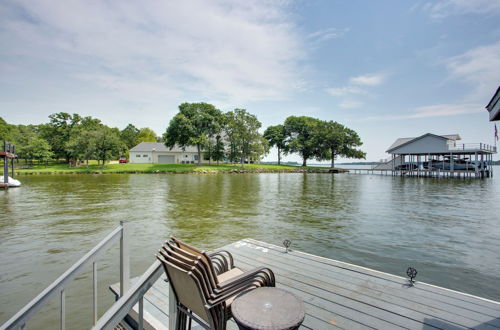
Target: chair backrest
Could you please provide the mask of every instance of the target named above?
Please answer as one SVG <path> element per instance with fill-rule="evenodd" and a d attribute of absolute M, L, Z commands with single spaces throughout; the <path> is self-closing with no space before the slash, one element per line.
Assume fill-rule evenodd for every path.
<path fill-rule="evenodd" d="M 171 237 L 172 242 L 179 248 L 188 254 L 190 254 L 201 258 L 201 259 L 208 267 L 210 272 L 210 276 L 211 276 L 215 284 L 219 283 L 217 279 L 217 274 L 210 259 L 206 253 L 205 251 L 198 250 L 198 249 L 189 245 L 174 237 Z"/>
<path fill-rule="evenodd" d="M 198 260 L 194 261 L 188 259 L 184 259 L 171 251 L 165 248 L 159 251 L 159 252 L 165 259 L 184 271 L 191 272 L 196 277 L 199 282 L 204 295 L 206 299 L 209 299 L 211 294 L 213 293 L 213 288 L 207 277 L 207 275 L 204 270 L 201 266 Z"/>
<path fill-rule="evenodd" d="M 218 323 L 214 318 L 213 314 L 206 308 L 207 302 L 200 283 L 199 282 L 192 272 L 184 270 L 173 263 L 162 255 L 156 255 L 164 267 L 178 303 L 190 310 L 207 323 L 211 325 Z"/>
<path fill-rule="evenodd" d="M 218 284 L 217 275 L 211 263 L 207 263 L 205 260 L 208 258 L 203 258 L 198 255 L 192 254 L 181 248 L 174 242 L 166 242 L 163 247 L 164 250 L 167 249 L 172 253 L 175 253 L 180 259 L 180 256 L 193 261 L 198 261 L 203 270 L 202 270 L 206 275 L 211 286 L 215 288 Z"/>

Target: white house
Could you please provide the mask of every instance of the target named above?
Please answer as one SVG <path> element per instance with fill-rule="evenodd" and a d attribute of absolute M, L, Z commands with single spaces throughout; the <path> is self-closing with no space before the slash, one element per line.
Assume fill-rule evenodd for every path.
<path fill-rule="evenodd" d="M 141 142 L 141 143 L 129 150 L 129 162 L 134 163 L 198 163 L 198 157 L 197 148 L 194 146 L 188 146 L 184 148 L 181 148 L 176 145 L 171 149 L 167 147 L 162 143 L 150 142 Z M 202 155 L 202 162 L 206 161 Z"/>

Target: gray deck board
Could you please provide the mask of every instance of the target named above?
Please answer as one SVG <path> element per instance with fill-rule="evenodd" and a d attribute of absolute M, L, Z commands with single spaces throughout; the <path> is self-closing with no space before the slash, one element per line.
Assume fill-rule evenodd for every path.
<path fill-rule="evenodd" d="M 483 330 L 500 330 L 500 303 L 493 301 L 424 283 L 418 282 L 413 287 L 409 287 L 405 278 L 342 262 L 296 251 L 285 253 L 283 248 L 251 239 L 245 239 L 221 248 L 232 253 L 237 267 L 246 270 L 259 266 L 271 267 L 276 276 L 277 286 L 293 293 L 303 299 L 307 315 L 300 329 L 448 329 L 452 330 L 472 328 Z M 161 324 L 161 328 L 168 328 L 168 303 L 169 287 L 164 274 L 146 294 L 144 304 L 146 321 L 150 324 Z M 233 320 L 228 323 L 228 329 L 238 329 Z M 116 284 L 110 288 L 116 293 L 120 285 Z M 202 327 L 193 325 L 194 330 Z"/>
<path fill-rule="evenodd" d="M 376 282 L 378 278 L 383 281 L 384 286 L 388 286 L 392 281 L 398 289 L 401 284 L 401 280 L 406 281 L 402 277 L 393 275 L 362 267 L 357 266 L 331 259 L 319 257 L 296 251 L 290 253 L 290 261 L 311 264 L 321 267 L 321 263 L 334 272 L 342 272 L 342 270 L 349 270 L 348 275 L 354 277 L 366 279 L 366 276 L 371 276 L 371 281 Z M 478 306 L 484 311 L 492 310 L 496 314 L 498 310 L 498 302 L 493 302 L 486 299 L 477 299 L 477 297 L 431 285 L 422 282 L 421 285 L 414 287 L 415 295 L 422 295 L 427 298 L 436 299 L 445 303 L 461 304 L 467 308 L 473 310 Z M 269 249 L 269 252 L 280 255 L 283 253 L 284 249 L 274 245 L 250 239 L 246 239 L 242 241 L 256 245 L 255 246 Z M 333 268 L 328 266 L 334 266 Z"/>
<path fill-rule="evenodd" d="M 334 292 L 334 298 L 347 299 L 350 306 L 373 316 L 373 307 L 392 313 L 421 322 L 428 317 L 432 317 L 442 321 L 448 322 L 456 326 L 472 327 L 480 323 L 487 325 L 500 326 L 499 320 L 483 314 L 464 309 L 455 308 L 455 313 L 449 311 L 451 307 L 446 304 L 441 309 L 430 307 L 426 304 L 419 304 L 408 300 L 414 292 L 410 291 L 416 287 L 410 288 L 399 285 L 398 289 L 405 291 L 406 299 L 391 296 L 379 291 L 372 291 L 367 285 L 365 277 L 354 286 L 342 281 L 338 281 L 330 276 L 331 273 L 307 263 L 291 263 L 280 262 L 283 257 L 283 253 L 273 258 L 270 252 L 257 252 L 241 247 L 236 249 L 228 248 L 232 253 L 236 254 L 250 262 L 255 266 L 262 264 L 273 265 L 274 269 L 285 275 L 283 281 L 289 280 L 311 286 L 310 290 L 322 289 L 329 293 Z M 400 325 L 406 327 L 406 323 L 398 323 L 397 318 L 391 317 Z M 366 306 L 362 306 L 352 302 L 360 302 Z"/>

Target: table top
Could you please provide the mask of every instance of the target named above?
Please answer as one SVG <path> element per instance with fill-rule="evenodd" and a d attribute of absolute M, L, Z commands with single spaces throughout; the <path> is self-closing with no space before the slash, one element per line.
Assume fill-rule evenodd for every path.
<path fill-rule="evenodd" d="M 234 318 L 237 323 L 247 328 L 254 329 L 276 330 L 277 329 L 294 329 L 304 321 L 305 313 L 303 302 L 293 294 L 284 290 L 272 287 L 261 287 L 239 296 L 232 302 L 231 307 L 232 313 Z"/>

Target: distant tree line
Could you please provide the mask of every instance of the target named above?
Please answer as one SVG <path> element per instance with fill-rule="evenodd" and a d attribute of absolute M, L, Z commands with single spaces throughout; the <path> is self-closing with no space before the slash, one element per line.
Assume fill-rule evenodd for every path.
<path fill-rule="evenodd" d="M 132 123 L 122 130 L 104 125 L 99 119 L 90 117 L 83 117 L 78 114 L 71 114 L 62 112 L 49 115 L 49 122 L 37 125 L 16 125 L 8 124 L 4 119 L 0 118 L 0 141 L 7 140 L 15 145 L 17 157 L 32 164 L 34 160 L 43 163 L 52 159 L 63 160 L 73 165 L 83 162 L 88 166 L 88 160 L 97 160 L 102 166 L 111 159 L 116 159 L 123 155 L 127 155 L 129 149 L 141 142 L 155 142 L 159 139 L 151 128 L 136 128 Z"/>
<path fill-rule="evenodd" d="M 337 157 L 360 159 L 365 159 L 366 153 L 356 148 L 362 145 L 359 135 L 353 130 L 345 126 L 334 121 L 325 121 L 310 117 L 304 116 L 289 116 L 282 125 L 270 126 L 264 131 L 264 136 L 268 141 L 270 146 L 275 146 L 278 151 L 278 165 L 281 161 L 281 153 L 285 154 L 296 153 L 300 155 L 303 161 L 301 166 L 307 166 L 308 159 L 315 159 L 319 161 L 330 160 L 333 169 Z"/>
<path fill-rule="evenodd" d="M 243 166 L 245 162 L 253 162 L 258 161 L 269 152 L 269 147 L 276 147 L 278 151 L 278 164 L 281 164 L 281 156 L 296 153 L 302 157 L 302 166 L 306 166 L 309 159 L 330 160 L 332 168 L 337 157 L 364 159 L 365 153 L 356 148 L 362 145 L 361 139 L 356 132 L 334 121 L 325 121 L 305 116 L 290 116 L 280 125 L 267 127 L 262 135 L 259 131 L 262 125 L 256 116 L 243 109 L 236 109 L 224 113 L 209 103 L 184 103 L 179 106 L 179 111 L 171 120 L 162 138 L 156 136 L 155 132 L 149 128 L 138 128 L 130 124 L 122 130 L 104 125 L 99 119 L 61 112 L 50 115 L 48 123 L 36 125 L 11 125 L 0 118 L 0 140 L 7 140 L 16 145 L 16 153 L 18 157 L 31 163 L 35 160 L 41 163 L 54 159 L 63 160 L 73 165 L 84 163 L 88 166 L 88 160 L 96 160 L 103 166 L 109 160 L 128 155 L 128 150 L 141 142 L 164 142 L 167 147 L 172 148 L 176 145 L 182 148 L 193 146 L 197 147 L 199 165 L 203 157 L 209 161 L 239 163 Z"/>
<path fill-rule="evenodd" d="M 299 153 L 303 160 L 302 166 L 307 166 L 307 160 L 314 159 L 319 161 L 330 160 L 332 168 L 337 157 L 364 159 L 366 154 L 357 148 L 362 145 L 361 139 L 356 132 L 334 121 L 326 121 L 304 116 L 289 116 L 282 125 L 270 126 L 265 130 L 263 135 L 258 132 L 262 125 L 255 115 L 249 113 L 244 109 L 237 109 L 224 113 L 211 104 L 205 103 L 184 103 L 179 106 L 179 111 L 170 122 L 163 137 L 166 147 L 173 148 L 175 144 L 181 147 L 192 146 L 197 148 L 199 165 L 203 152 L 206 159 L 218 162 L 225 160 L 234 163 L 239 162 L 242 166 L 246 162 L 257 161 L 269 152 L 269 147 L 276 147 L 278 151 L 278 164 L 281 164 L 281 154 Z"/>

